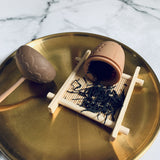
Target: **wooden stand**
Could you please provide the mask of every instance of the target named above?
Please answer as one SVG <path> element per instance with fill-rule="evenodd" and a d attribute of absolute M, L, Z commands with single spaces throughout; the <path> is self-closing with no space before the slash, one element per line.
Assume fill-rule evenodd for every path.
<path fill-rule="evenodd" d="M 56 95 L 53 95 L 55 94 L 49 92 L 47 96 L 49 99 L 53 99 L 52 100 L 48 106 L 49 110 L 53 115 L 54 113 L 54 112 L 58 106 L 60 104 L 83 115 L 89 118 L 102 124 L 104 124 L 105 118 L 103 115 L 99 115 L 99 117 L 97 120 L 97 113 L 94 113 L 89 111 L 81 112 L 85 109 L 84 108 L 76 104 L 78 103 L 74 101 L 71 99 L 79 98 L 79 95 L 74 95 L 70 93 L 67 93 L 67 90 L 71 87 L 71 83 L 77 78 L 78 75 L 78 78 L 82 83 L 83 79 L 81 75 L 76 73 L 80 70 L 80 68 L 81 66 L 85 60 L 89 55 L 92 52 L 89 50 L 87 50 L 83 57 L 79 60 L 79 62 L 73 71 L 60 89 Z M 129 84 L 126 96 L 124 102 L 117 119 L 116 122 L 113 121 L 108 118 L 107 119 L 105 123 L 106 126 L 113 129 L 110 140 L 112 140 L 112 141 L 117 137 L 118 133 L 122 133 L 126 135 L 128 134 L 130 129 L 124 126 L 122 126 L 122 122 L 128 106 L 129 102 L 130 99 L 135 86 L 135 85 L 142 86 L 144 82 L 144 81 L 138 78 L 139 70 L 140 72 L 140 67 L 137 67 L 133 76 L 133 77 L 127 74 L 123 73 L 120 82 L 117 83 L 119 84 L 116 84 L 115 90 L 119 92 L 121 92 L 123 88 L 125 83 Z M 85 87 L 85 83 L 81 85 Z"/>

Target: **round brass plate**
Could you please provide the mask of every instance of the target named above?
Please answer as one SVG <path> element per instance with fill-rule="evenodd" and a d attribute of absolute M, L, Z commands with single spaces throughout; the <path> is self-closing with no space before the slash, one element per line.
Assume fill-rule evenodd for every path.
<path fill-rule="evenodd" d="M 143 87 L 135 87 L 134 91 L 124 118 L 123 125 L 131 129 L 128 136 L 124 135 L 118 135 L 117 139 L 112 143 L 108 141 L 111 133 L 111 130 L 96 123 L 89 119 L 61 106 L 57 110 L 53 117 L 49 112 L 47 107 L 50 101 L 46 97 L 46 93 L 49 91 L 56 93 L 76 64 L 75 57 L 80 56 L 84 53 L 86 49 L 92 49 L 103 41 L 112 39 L 99 35 L 84 33 L 62 33 L 60 34 L 50 35 L 33 41 L 27 44 L 37 50 L 51 62 L 57 71 L 57 75 L 53 83 L 47 84 L 36 84 L 27 80 L 10 95 L 0 104 L 0 147 L 5 154 L 11 159 L 16 160 L 100 160 L 117 160 L 115 159 L 126 160 L 137 159 L 149 148 L 158 132 L 160 125 L 160 88 L 158 80 L 150 67 L 136 52 L 119 42 L 124 49 L 126 57 L 125 67 L 124 72 L 128 74 L 132 75 L 137 65 L 141 67 L 139 78 L 143 79 L 144 83 Z M 14 57 L 15 52 L 7 58 L 0 67 L 0 94 L 2 93 L 19 79 L 21 75 L 16 66 Z"/>

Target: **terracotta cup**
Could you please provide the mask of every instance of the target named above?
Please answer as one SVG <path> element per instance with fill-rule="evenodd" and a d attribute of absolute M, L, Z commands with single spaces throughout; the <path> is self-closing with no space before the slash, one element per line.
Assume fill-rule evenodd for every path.
<path fill-rule="evenodd" d="M 103 42 L 95 48 L 91 54 L 85 62 L 83 68 L 84 66 L 84 71 L 87 77 L 92 81 L 97 81 L 95 80 L 101 81 L 105 81 L 108 85 L 112 85 L 118 82 L 120 79 L 123 72 L 125 60 L 125 55 L 124 51 L 121 46 L 117 43 L 113 41 L 105 41 Z"/>

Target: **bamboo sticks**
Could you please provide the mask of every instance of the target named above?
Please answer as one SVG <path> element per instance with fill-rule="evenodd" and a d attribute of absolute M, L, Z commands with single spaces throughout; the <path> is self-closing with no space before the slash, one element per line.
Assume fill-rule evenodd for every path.
<path fill-rule="evenodd" d="M 84 61 L 86 58 L 87 60 L 87 58 L 91 52 L 91 50 L 87 50 L 84 55 L 79 62 L 75 68 L 71 73 L 63 85 L 55 96 L 53 100 L 52 100 L 48 106 L 49 111 L 52 113 L 54 113 L 57 107 L 58 107 L 58 103 L 60 99 L 61 99 L 64 92 L 68 86 L 72 81 L 78 70 Z"/>
<path fill-rule="evenodd" d="M 87 58 L 91 52 L 90 50 L 87 50 L 83 57 L 78 59 L 79 62 L 75 68 L 65 82 L 56 95 L 50 92 L 48 93 L 47 97 L 52 100 L 48 106 L 50 112 L 53 113 L 55 113 L 54 112 L 58 106 L 60 104 L 83 115 L 93 120 L 105 125 L 108 127 L 113 129 L 112 134 L 110 139 L 111 141 L 115 140 L 119 132 L 120 133 L 127 135 L 129 133 L 130 129 L 124 126 L 122 126 L 122 122 L 124 118 L 130 99 L 133 91 L 136 84 L 139 86 L 142 86 L 144 82 L 144 80 L 138 78 L 139 70 L 140 72 L 140 66 L 136 67 L 134 75 L 132 76 L 129 75 L 124 73 L 122 74 L 122 78 L 130 81 L 128 89 L 124 102 L 117 119 L 116 122 L 113 121 L 108 118 L 104 124 L 105 119 L 103 115 L 99 115 L 97 119 L 97 113 L 89 112 L 91 111 L 87 111 L 83 112 L 84 108 L 67 99 L 63 97 L 67 89 L 74 79 L 79 69 L 83 63 Z"/>
<path fill-rule="evenodd" d="M 125 114 L 130 100 L 135 84 L 140 70 L 140 69 L 139 65 L 137 68 L 136 66 L 136 69 L 131 81 L 129 88 L 124 101 L 122 108 L 120 112 L 114 128 L 112 132 L 110 140 L 112 141 L 117 137 L 119 130 L 121 126 L 121 124 L 123 120 Z"/>

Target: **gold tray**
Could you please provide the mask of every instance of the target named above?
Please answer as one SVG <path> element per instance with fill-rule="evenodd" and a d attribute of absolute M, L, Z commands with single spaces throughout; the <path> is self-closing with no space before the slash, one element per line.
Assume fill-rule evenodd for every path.
<path fill-rule="evenodd" d="M 56 93 L 76 64 L 75 59 L 76 56 L 81 56 L 86 50 L 95 48 L 101 41 L 112 40 L 112 39 L 98 35 L 85 33 L 63 33 L 61 34 L 50 35 L 33 41 L 27 44 L 37 50 L 42 54 L 54 65 L 57 72 L 57 75 L 53 83 L 40 85 L 27 80 L 19 87 L 7 98 L 0 104 L 0 148 L 10 159 L 17 160 L 90 160 L 117 160 L 115 159 L 126 160 L 137 159 L 141 157 L 145 151 L 149 148 L 158 132 L 160 125 L 160 85 L 155 75 L 149 65 L 133 50 L 121 43 L 125 51 L 126 59 L 124 72 L 128 74 L 132 75 L 137 65 L 141 67 L 139 78 L 143 79 L 145 81 L 142 88 L 135 88 L 126 113 L 124 118 L 123 125 L 131 129 L 128 136 L 124 135 L 118 135 L 117 139 L 112 143 L 108 141 L 111 133 L 111 130 L 98 124 L 87 118 L 61 106 L 56 111 L 56 113 L 53 117 L 49 112 L 47 107 L 50 101 L 46 97 L 46 93 L 49 91 Z M 15 52 L 5 60 L 0 67 L 0 94 L 2 93 L 19 79 L 21 75 L 16 66 L 14 56 Z"/>

